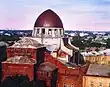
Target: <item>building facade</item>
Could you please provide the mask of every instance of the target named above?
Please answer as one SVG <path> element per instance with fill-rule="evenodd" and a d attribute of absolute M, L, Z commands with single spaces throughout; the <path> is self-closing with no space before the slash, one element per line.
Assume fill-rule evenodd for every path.
<path fill-rule="evenodd" d="M 94 76 L 83 76 L 83 87 L 110 87 L 110 78 L 106 77 L 100 77 L 102 76 L 98 77 L 93 75 Z"/>
<path fill-rule="evenodd" d="M 110 87 L 110 66 L 109 65 L 95 64 L 90 64 L 86 74 L 87 75 L 83 76 L 83 87 Z"/>
<path fill-rule="evenodd" d="M 107 56 L 103 54 L 104 55 L 91 56 L 87 56 L 85 57 L 86 61 L 86 62 L 94 64 L 94 63 L 97 64 L 105 64 L 110 65 L 110 56 Z"/>

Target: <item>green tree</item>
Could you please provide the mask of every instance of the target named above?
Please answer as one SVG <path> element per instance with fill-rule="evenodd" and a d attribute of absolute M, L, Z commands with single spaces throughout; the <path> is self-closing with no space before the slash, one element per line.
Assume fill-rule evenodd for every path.
<path fill-rule="evenodd" d="M 109 37 L 106 41 L 106 48 L 110 48 L 110 39 Z"/>
<path fill-rule="evenodd" d="M 72 38 L 72 42 L 71 43 L 75 46 L 79 47 L 80 49 L 84 49 L 85 47 L 83 42 L 85 41 L 79 36 L 75 36 Z"/>

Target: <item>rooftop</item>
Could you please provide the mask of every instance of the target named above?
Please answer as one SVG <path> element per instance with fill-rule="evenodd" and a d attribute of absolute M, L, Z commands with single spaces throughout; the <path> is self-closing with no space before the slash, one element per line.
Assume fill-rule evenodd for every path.
<path fill-rule="evenodd" d="M 49 62 L 45 62 L 41 64 L 40 65 L 38 69 L 38 71 L 41 71 L 50 72 L 56 69 L 57 69 L 56 65 L 53 64 Z"/>
<path fill-rule="evenodd" d="M 87 75 L 97 76 L 101 76 L 104 77 L 102 76 L 109 77 L 110 77 L 110 66 L 108 65 L 94 64 L 90 64 L 90 65 L 86 74 Z"/>
<path fill-rule="evenodd" d="M 37 19 L 34 25 L 34 27 L 52 27 L 55 28 L 53 27 L 58 28 L 63 28 L 63 26 L 62 22 L 60 18 L 56 13 L 49 9 L 45 11 L 37 18 Z"/>

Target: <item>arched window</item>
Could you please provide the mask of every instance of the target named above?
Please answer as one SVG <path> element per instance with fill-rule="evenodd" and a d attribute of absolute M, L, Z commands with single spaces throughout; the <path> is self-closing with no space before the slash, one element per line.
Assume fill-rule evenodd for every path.
<path fill-rule="evenodd" d="M 71 87 L 74 87 L 74 84 L 72 84 Z"/>
<path fill-rule="evenodd" d="M 48 31 L 48 35 L 52 35 L 52 29 L 49 29 Z"/>
<path fill-rule="evenodd" d="M 54 31 L 55 36 L 56 35 L 58 35 L 58 30 L 56 28 Z"/>
<path fill-rule="evenodd" d="M 63 35 L 63 29 L 60 29 L 60 35 Z"/>
<path fill-rule="evenodd" d="M 63 87 L 67 87 L 65 83 L 64 83 Z"/>
<path fill-rule="evenodd" d="M 37 32 L 38 35 L 40 30 L 40 29 L 38 27 Z"/>
<path fill-rule="evenodd" d="M 92 81 L 91 80 L 90 87 L 94 87 L 94 82 Z"/>
<path fill-rule="evenodd" d="M 45 28 L 42 29 L 42 34 L 45 34 Z"/>
<path fill-rule="evenodd" d="M 62 33 L 62 29 L 60 29 L 60 36 Z"/>
<path fill-rule="evenodd" d="M 102 84 L 102 82 L 100 82 L 99 85 L 99 87 L 103 87 Z"/>

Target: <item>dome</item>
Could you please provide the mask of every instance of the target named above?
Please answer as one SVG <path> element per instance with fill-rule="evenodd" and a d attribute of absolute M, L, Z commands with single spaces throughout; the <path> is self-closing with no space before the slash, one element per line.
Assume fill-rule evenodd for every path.
<path fill-rule="evenodd" d="M 62 22 L 60 18 L 56 13 L 49 9 L 45 11 L 37 18 L 37 19 L 34 25 L 34 27 L 46 27 L 59 28 L 63 28 L 63 26 Z"/>

